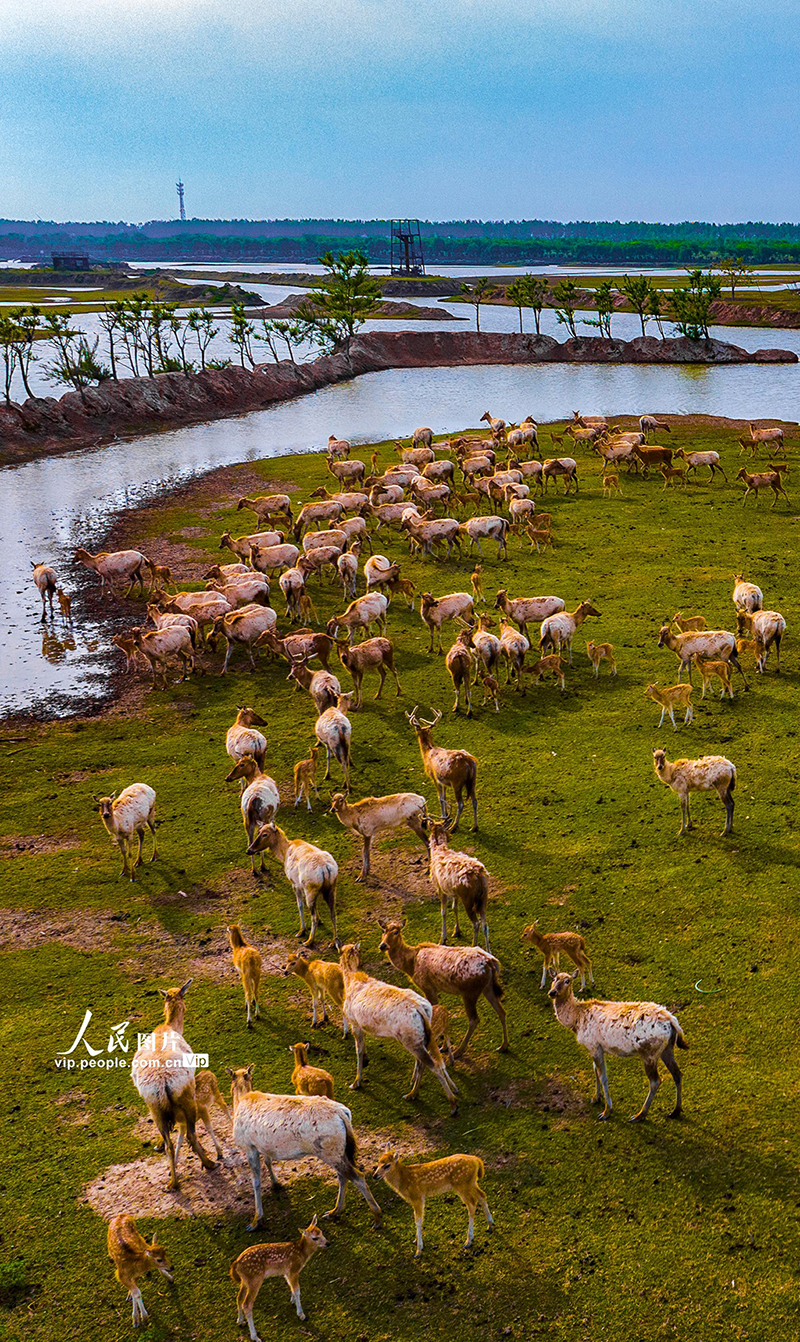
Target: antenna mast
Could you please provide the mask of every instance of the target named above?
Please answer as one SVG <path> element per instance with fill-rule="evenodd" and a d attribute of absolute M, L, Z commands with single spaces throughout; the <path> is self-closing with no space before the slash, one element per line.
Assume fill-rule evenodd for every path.
<path fill-rule="evenodd" d="M 178 195 L 180 219 L 181 221 L 185 222 L 186 218 L 186 214 L 184 200 L 184 185 L 181 179 L 176 184 L 177 193 Z"/>

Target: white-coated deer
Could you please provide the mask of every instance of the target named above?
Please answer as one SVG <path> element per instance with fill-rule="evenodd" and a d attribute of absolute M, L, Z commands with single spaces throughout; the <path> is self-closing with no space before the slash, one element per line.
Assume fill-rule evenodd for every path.
<path fill-rule="evenodd" d="M 352 1115 L 347 1107 L 326 1097 L 273 1094 L 252 1090 L 253 1065 L 245 1068 L 227 1069 L 232 1078 L 233 1121 L 233 1142 L 244 1152 L 251 1169 L 255 1207 L 254 1219 L 248 1228 L 255 1231 L 263 1218 L 261 1187 L 261 1158 L 265 1160 L 273 1191 L 280 1187 L 273 1168 L 273 1162 L 313 1156 L 334 1170 L 338 1179 L 338 1195 L 335 1207 L 326 1215 L 337 1216 L 344 1208 L 347 1182 L 353 1182 L 373 1212 L 375 1227 L 381 1223 L 381 1212 L 358 1165 L 358 1150 L 352 1127 Z"/>
<path fill-rule="evenodd" d="M 405 1098 L 413 1099 L 417 1097 L 425 1068 L 433 1072 L 450 1102 L 452 1114 L 457 1111 L 457 1088 L 450 1077 L 432 1035 L 432 1005 L 426 998 L 409 989 L 399 988 L 371 977 L 360 968 L 360 944 L 349 943 L 342 948 L 340 960 L 345 990 L 343 1010 L 354 1037 L 357 1059 L 357 1075 L 350 1089 L 360 1089 L 363 1080 L 364 1038 L 367 1033 L 379 1038 L 394 1039 L 416 1059 L 411 1087 Z"/>

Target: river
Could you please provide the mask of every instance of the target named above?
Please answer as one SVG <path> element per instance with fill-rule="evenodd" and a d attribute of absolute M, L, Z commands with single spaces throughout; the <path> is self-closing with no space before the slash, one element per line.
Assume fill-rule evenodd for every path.
<path fill-rule="evenodd" d="M 797 419 L 800 388 L 800 365 L 701 367 L 574 365 L 554 364 L 397 370 L 371 374 L 262 411 L 27 463 L 0 471 L 0 504 L 6 558 L 0 576 L 0 608 L 4 614 L 3 667 L 0 715 L 31 709 L 46 713 L 67 713 L 88 699 L 101 699 L 106 690 L 109 659 L 106 629 L 84 618 L 79 597 L 73 635 L 58 617 L 41 627 L 39 599 L 30 577 L 30 560 L 53 562 L 67 590 L 76 590 L 76 568 L 70 554 L 77 545 L 96 545 L 115 514 L 217 465 L 318 449 L 331 432 L 362 442 L 406 435 L 418 424 L 429 424 L 437 433 L 477 424 L 486 408 L 512 421 L 530 414 L 540 421 L 562 418 L 577 408 L 588 414 L 697 413 L 745 418 Z M 727 328 L 715 334 L 748 348 L 774 344 L 800 352 L 800 333 Z M 516 311 L 491 307 L 481 315 L 486 330 L 516 329 Z M 635 334 L 635 319 L 621 314 L 614 322 L 617 335 Z"/>

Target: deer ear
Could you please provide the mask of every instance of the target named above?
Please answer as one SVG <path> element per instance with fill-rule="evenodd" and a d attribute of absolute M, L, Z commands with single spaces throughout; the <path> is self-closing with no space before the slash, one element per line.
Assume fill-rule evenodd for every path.
<path fill-rule="evenodd" d="M 194 980 L 191 978 L 183 984 L 179 990 L 179 996 L 184 997 L 188 989 L 191 985 Z"/>
<path fill-rule="evenodd" d="M 576 969 L 572 974 L 571 976 L 572 980 L 574 980 L 578 977 L 580 973 L 580 969 Z"/>
<path fill-rule="evenodd" d="M 230 1077 L 235 1078 L 236 1073 L 234 1069 L 230 1067 L 226 1067 L 226 1072 Z"/>
<path fill-rule="evenodd" d="M 552 968 L 547 969 L 550 976 L 553 981 L 557 976 L 557 971 Z"/>
<path fill-rule="evenodd" d="M 246 1069 L 246 1073 L 247 1077 L 251 1079 L 253 1075 L 255 1068 L 255 1064 L 250 1064 Z"/>
<path fill-rule="evenodd" d="M 318 1218 L 316 1213 L 315 1213 L 312 1219 L 311 1226 L 316 1227 L 318 1223 Z"/>

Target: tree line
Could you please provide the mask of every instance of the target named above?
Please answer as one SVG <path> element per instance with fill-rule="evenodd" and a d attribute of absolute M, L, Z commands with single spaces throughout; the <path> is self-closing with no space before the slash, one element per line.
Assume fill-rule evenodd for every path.
<path fill-rule="evenodd" d="M 704 231 L 691 235 L 606 238 L 592 235 L 588 225 L 589 236 L 569 236 L 565 234 L 525 238 L 482 236 L 473 237 L 426 235 L 423 228 L 423 243 L 427 264 L 505 265 L 562 264 L 684 267 L 710 264 L 721 249 L 730 250 L 748 265 L 800 264 L 800 229 L 796 239 L 769 235 L 747 239 L 721 229 Z M 390 257 L 388 226 L 385 236 L 365 237 L 356 235 L 349 237 L 311 233 L 300 236 L 268 237 L 232 236 L 182 232 L 171 236 L 151 237 L 140 234 L 73 237 L 70 243 L 101 261 L 110 260 L 224 262 L 233 265 L 249 262 L 275 262 L 300 266 L 331 250 L 363 250 L 372 264 L 388 264 Z M 47 248 L 63 247 L 64 239 L 10 234 L 0 235 L 0 257 L 40 261 Z"/>
<path fill-rule="evenodd" d="M 570 338 L 578 338 L 578 311 L 592 304 L 595 316 L 580 319 L 580 324 L 595 328 L 601 337 L 612 338 L 612 321 L 618 310 L 618 298 L 640 318 L 642 336 L 647 336 L 649 324 L 654 324 L 661 338 L 665 338 L 664 322 L 669 321 L 677 334 L 693 339 L 708 339 L 712 303 L 722 296 L 722 277 L 696 268 L 688 272 L 686 282 L 669 290 L 658 289 L 647 275 L 626 276 L 620 281 L 605 280 L 591 290 L 579 287 L 573 280 L 564 277 L 552 287 L 544 277 L 527 274 L 500 289 L 486 277 L 461 286 L 462 297 L 476 308 L 476 329 L 480 332 L 480 309 L 482 304 L 502 294 L 518 309 L 520 334 L 524 332 L 523 311 L 532 312 L 535 332 L 540 335 L 542 314 L 545 309 L 552 309 L 558 323 L 566 327 Z M 716 263 L 727 279 L 735 296 L 735 285 L 750 273 L 737 258 L 726 258 Z"/>

